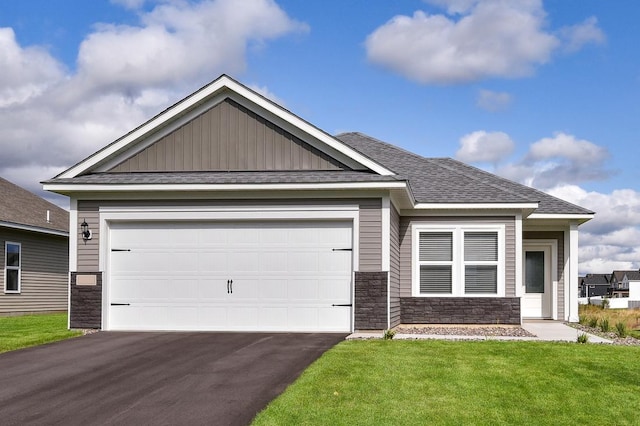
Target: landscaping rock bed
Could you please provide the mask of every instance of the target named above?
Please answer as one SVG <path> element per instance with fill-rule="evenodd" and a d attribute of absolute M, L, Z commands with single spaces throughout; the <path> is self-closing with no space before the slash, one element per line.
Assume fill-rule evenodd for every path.
<path fill-rule="evenodd" d="M 472 336 L 495 337 L 536 337 L 535 335 L 520 327 L 480 326 L 469 327 L 453 326 L 436 326 L 432 325 L 424 326 L 400 326 L 393 329 L 399 334 L 443 335 L 456 336 Z"/>

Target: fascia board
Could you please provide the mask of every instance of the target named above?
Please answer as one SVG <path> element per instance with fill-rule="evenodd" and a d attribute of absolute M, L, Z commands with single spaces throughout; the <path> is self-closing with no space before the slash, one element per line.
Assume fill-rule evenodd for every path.
<path fill-rule="evenodd" d="M 525 210 L 538 208 L 538 203 L 418 203 L 414 205 L 414 209 L 419 210 L 423 209 L 428 210 L 501 210 L 505 209 L 514 210 Z"/>
<path fill-rule="evenodd" d="M 564 221 L 576 220 L 581 224 L 582 224 L 594 218 L 596 214 L 551 214 L 537 213 L 533 213 L 526 218 L 529 220 L 560 220 Z"/>
<path fill-rule="evenodd" d="M 103 162 L 123 151 L 128 146 L 166 124 L 171 120 L 220 91 L 227 89 L 238 94 L 246 99 L 324 143 L 333 149 L 352 159 L 367 168 L 381 175 L 395 175 L 395 173 L 361 154 L 283 108 L 269 100 L 228 77 L 224 75 L 208 86 L 203 88 L 131 132 L 84 160 L 60 174 L 55 178 L 73 178 Z"/>
<path fill-rule="evenodd" d="M 87 184 L 59 184 L 53 183 L 44 185 L 44 190 L 59 193 L 100 192 L 138 192 L 157 191 L 161 192 L 178 191 L 245 191 L 268 190 L 339 190 L 362 189 L 398 189 L 405 188 L 406 184 L 403 182 L 355 182 L 351 183 L 306 183 L 302 184 L 298 183 L 290 184 L 286 183 L 282 184 L 115 184 L 109 185 Z"/>
<path fill-rule="evenodd" d="M 156 117 L 84 160 L 55 177 L 58 178 L 73 178 L 90 169 L 101 162 L 116 154 L 125 148 L 130 144 L 143 137 L 157 128 L 165 124 L 172 119 L 205 99 L 225 87 L 231 79 L 223 75 L 222 77 L 178 103 Z"/>
<path fill-rule="evenodd" d="M 354 160 L 358 163 L 381 175 L 395 175 L 395 173 L 361 154 L 336 139 L 332 136 L 328 134 L 295 115 L 258 94 L 237 83 L 233 82 L 235 87 L 229 87 L 234 91 L 246 99 L 273 114 L 283 120 L 300 129 L 309 135 L 319 140 L 339 152 Z"/>
<path fill-rule="evenodd" d="M 69 233 L 65 231 L 62 231 L 50 229 L 34 226 L 29 225 L 17 224 L 9 222 L 0 221 L 0 227 L 2 227 L 39 233 L 59 236 L 68 237 Z"/>

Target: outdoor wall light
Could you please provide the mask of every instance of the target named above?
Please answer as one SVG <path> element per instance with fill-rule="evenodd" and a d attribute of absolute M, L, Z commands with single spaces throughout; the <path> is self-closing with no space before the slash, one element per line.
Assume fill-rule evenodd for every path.
<path fill-rule="evenodd" d="M 84 240 L 90 240 L 92 237 L 92 233 L 90 229 L 88 224 L 85 219 L 81 224 L 81 233 Z"/>

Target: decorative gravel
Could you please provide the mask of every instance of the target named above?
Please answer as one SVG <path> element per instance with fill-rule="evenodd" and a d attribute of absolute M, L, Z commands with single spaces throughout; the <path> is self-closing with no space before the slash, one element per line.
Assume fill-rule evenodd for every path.
<path fill-rule="evenodd" d="M 434 335 L 465 336 L 482 336 L 495 337 L 499 336 L 514 337 L 536 337 L 535 335 L 520 327 L 501 327 L 497 326 L 477 327 L 441 326 L 400 326 L 394 329 L 399 334 L 411 334 Z"/>

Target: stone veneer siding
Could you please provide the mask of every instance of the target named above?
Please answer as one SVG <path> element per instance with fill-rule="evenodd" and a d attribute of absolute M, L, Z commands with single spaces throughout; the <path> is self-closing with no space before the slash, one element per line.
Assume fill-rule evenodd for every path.
<path fill-rule="evenodd" d="M 70 323 L 70 328 L 101 329 L 102 309 L 102 272 L 88 273 L 83 273 L 71 272 Z M 95 275 L 96 279 L 96 285 L 77 285 L 77 275 Z"/>
<path fill-rule="evenodd" d="M 517 325 L 521 324 L 520 305 L 520 298 L 514 297 L 499 298 L 491 297 L 482 298 L 464 297 L 457 298 L 441 297 L 434 297 L 416 298 L 400 298 L 401 312 L 401 323 L 406 324 L 506 324 Z"/>
<path fill-rule="evenodd" d="M 388 277 L 388 272 L 355 272 L 355 330 L 382 330 L 388 328 L 387 309 Z"/>

